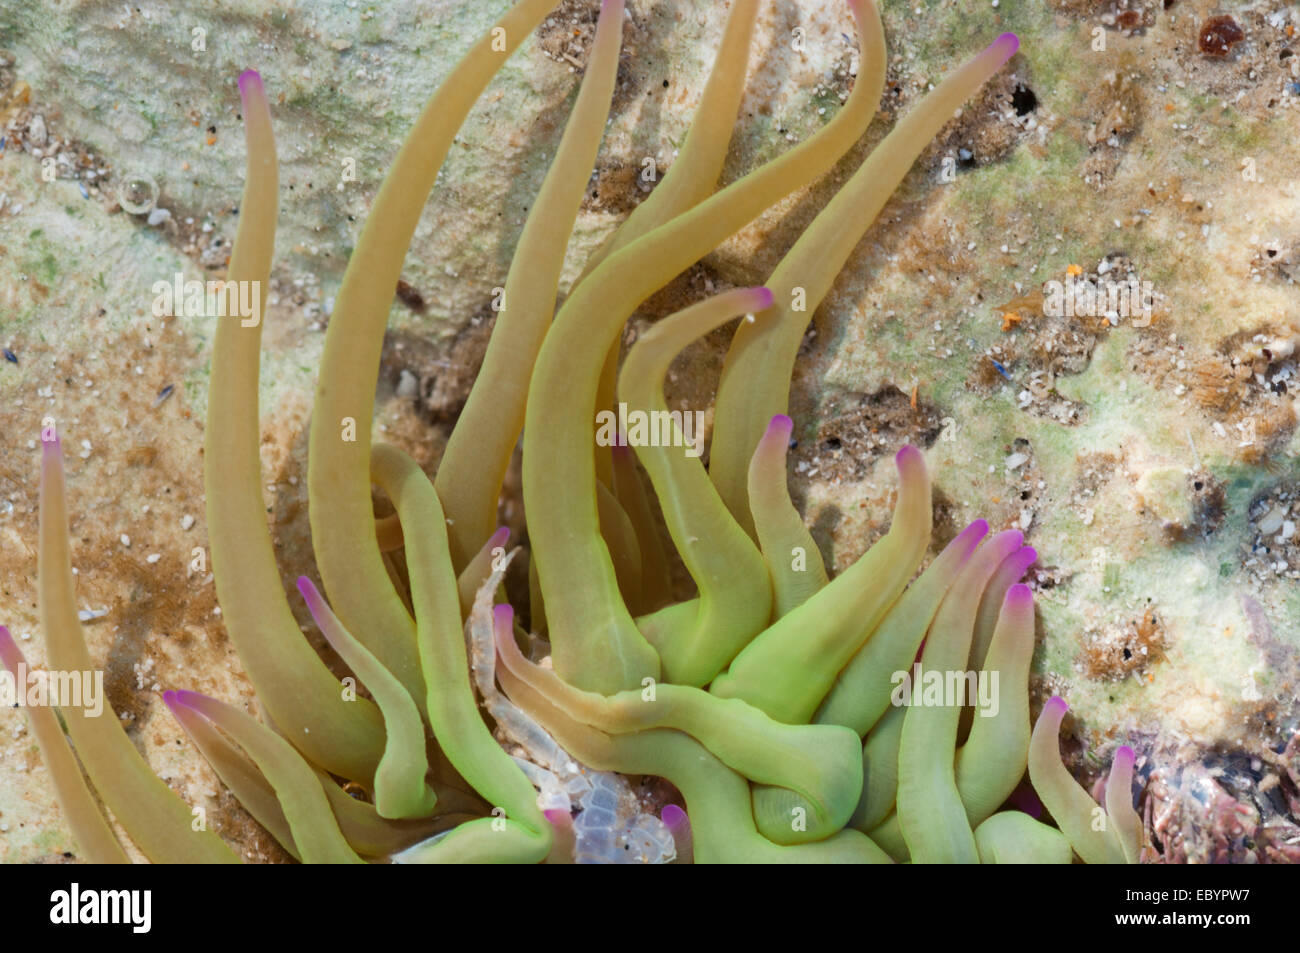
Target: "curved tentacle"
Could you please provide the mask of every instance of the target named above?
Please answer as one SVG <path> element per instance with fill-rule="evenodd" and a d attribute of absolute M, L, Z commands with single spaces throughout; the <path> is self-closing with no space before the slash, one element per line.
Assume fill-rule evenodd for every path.
<path fill-rule="evenodd" d="M 930 537 L 932 518 L 929 478 L 921 452 L 908 445 L 896 455 L 900 486 L 890 529 L 866 554 L 797 609 L 784 616 L 754 639 L 713 683 L 709 691 L 722 697 L 743 698 L 782 722 L 808 722 L 842 670 L 898 598 L 923 557 Z"/>
<path fill-rule="evenodd" d="M 133 841 L 151 861 L 167 863 L 238 863 L 238 859 L 212 831 L 193 829 L 191 810 L 150 768 L 126 734 L 121 722 L 106 702 L 102 711 L 92 710 L 84 704 L 59 704 L 64 723 L 89 781 Z M 43 434 L 39 514 L 38 596 L 41 627 L 46 640 L 49 669 L 89 674 L 94 670 L 77 615 L 70 552 L 61 445 L 55 433 Z"/>
<path fill-rule="evenodd" d="M 902 118 L 804 232 L 768 279 L 777 304 L 752 324 L 739 326 L 724 364 L 717 399 L 710 474 L 732 513 L 748 528 L 747 471 L 752 454 L 771 416 L 787 411 L 789 382 L 800 343 L 812 314 L 823 299 L 859 241 L 903 179 L 916 158 L 957 110 L 1018 50 L 1018 39 L 1008 32 L 947 77 L 919 105 Z"/>
<path fill-rule="evenodd" d="M 414 622 L 389 578 L 375 537 L 370 485 L 370 453 L 375 392 L 386 322 L 404 260 L 423 208 L 418 198 L 428 196 L 455 135 L 477 98 L 508 57 L 556 4 L 558 0 L 520 0 L 472 47 L 428 101 L 392 163 L 362 229 L 341 284 L 322 353 L 308 446 L 309 515 L 313 545 L 323 585 L 339 617 L 401 682 L 423 711 L 426 697 Z M 477 545 L 487 534 L 490 524 L 470 545 Z"/>
<path fill-rule="evenodd" d="M 130 860 L 113 833 L 74 757 L 53 708 L 44 706 L 26 706 L 27 717 L 53 785 L 56 797 L 79 849 L 92 864 L 128 864 Z M 14 677 L 16 684 L 22 684 L 20 671 L 26 667 L 26 660 L 6 627 L 0 625 L 0 660 Z"/>
<path fill-rule="evenodd" d="M 749 499 L 755 532 L 772 585 L 774 602 L 773 618 L 780 618 L 799 606 L 828 583 L 829 578 L 819 550 L 789 494 L 786 466 L 786 459 L 793 422 L 788 416 L 781 414 L 772 418 L 751 459 L 748 477 Z"/>
<path fill-rule="evenodd" d="M 462 569 L 497 521 L 498 498 L 512 454 L 523 426 L 529 376 L 552 316 L 566 250 L 606 124 L 618 66 L 623 16 L 623 0 L 603 0 L 579 93 L 552 162 L 529 212 L 505 282 L 504 299 L 478 376 L 448 442 L 434 482 L 448 519 L 448 531 L 455 567 Z"/>
<path fill-rule="evenodd" d="M 524 501 L 529 516 L 532 551 L 543 591 L 556 671 L 577 687 L 606 693 L 638 686 L 642 678 L 659 676 L 659 661 L 619 597 L 609 554 L 601 539 L 594 505 L 596 476 L 591 424 L 596 408 L 599 371 L 624 322 L 641 301 L 781 197 L 827 171 L 867 127 L 883 85 L 884 60 L 882 31 L 871 0 L 858 0 L 853 5 L 862 44 L 864 70 L 847 102 L 828 124 L 804 142 L 610 256 L 573 290 L 543 342 L 529 390 L 524 438 Z M 564 584 L 573 574 L 587 581 L 582 588 Z"/>
<path fill-rule="evenodd" d="M 499 606 L 495 624 L 496 649 L 507 671 L 568 716 L 612 735 L 661 728 L 679 729 L 692 736 L 729 767 L 756 783 L 754 795 L 755 815 L 760 832 L 777 843 L 795 843 L 823 839 L 843 827 L 854 809 L 862 783 L 861 764 L 856 735 L 840 726 L 781 725 L 742 701 L 720 699 L 696 688 L 674 684 L 650 685 L 643 689 L 604 696 L 575 689 L 550 671 L 525 659 L 515 643 L 508 606 Z"/>
<path fill-rule="evenodd" d="M 962 698 L 941 698 L 939 705 L 927 699 L 907 707 L 899 750 L 897 817 L 913 862 L 977 863 L 978 855 L 970 823 L 956 785 L 955 756 L 958 724 L 963 704 Z M 1021 545 L 1023 537 L 1019 531 L 1006 531 L 990 539 L 969 561 L 948 592 L 931 627 L 921 658 L 922 670 L 946 680 L 951 673 L 964 674 L 980 596 L 998 565 Z M 913 700 L 920 692 L 920 686 L 913 684 Z"/>
<path fill-rule="evenodd" d="M 301 755 L 283 738 L 242 711 L 212 698 L 191 691 L 170 691 L 164 694 L 164 702 L 175 712 L 179 707 L 187 708 L 206 719 L 233 739 L 256 765 L 273 789 L 291 832 L 293 843 L 306 863 L 363 863 L 348 844 L 338 826 L 319 779 Z"/>
<path fill-rule="evenodd" d="M 460 616 L 459 599 L 442 509 L 432 483 L 415 462 L 395 447 L 379 444 L 372 449 L 375 479 L 393 502 L 407 531 L 407 552 L 418 631 L 418 645 L 428 687 L 427 708 L 432 731 L 450 762 L 467 782 L 493 806 L 493 816 L 461 824 L 438 839 L 407 851 L 407 861 L 458 862 L 470 861 L 541 862 L 551 850 L 552 827 L 538 810 L 532 785 L 490 733 L 479 712 L 470 680 L 469 662 Z"/>
<path fill-rule="evenodd" d="M 691 820 L 694 858 L 699 863 L 889 863 L 891 859 L 866 836 L 855 830 L 844 830 L 822 841 L 781 847 L 760 834 L 754 823 L 749 783 L 688 735 L 667 728 L 611 736 L 579 723 L 548 702 L 544 696 L 503 667 L 497 675 L 511 699 L 545 727 L 569 753 L 590 767 L 628 774 L 647 774 L 667 778 L 683 794 Z"/>
<path fill-rule="evenodd" d="M 1059 729 L 1068 707 L 1064 700 L 1054 696 L 1044 707 L 1034 727 L 1029 747 L 1028 768 L 1033 788 L 1077 854 L 1088 864 L 1126 863 L 1125 850 L 1119 834 L 1104 810 L 1072 776 L 1061 760 L 1059 748 Z"/>
<path fill-rule="evenodd" d="M 369 783 L 383 750 L 383 729 L 379 711 L 370 701 L 347 702 L 338 682 L 302 636 L 282 587 L 263 504 L 259 430 L 258 381 L 262 324 L 219 318 L 212 353 L 209 405 L 219 411 L 207 414 L 204 450 L 204 480 L 213 572 L 225 628 L 264 707 L 310 760 L 343 777 Z M 251 283 L 259 317 L 263 311 L 274 243 L 278 190 L 278 173 L 268 104 L 259 76 L 250 70 L 239 79 L 248 151 L 248 172 L 228 281 Z M 375 541 L 374 518 L 367 512 L 364 538 Z"/>
<path fill-rule="evenodd" d="M 733 290 L 701 302 L 664 319 L 643 334 L 627 356 L 619 380 L 619 396 L 627 405 L 628 418 L 644 414 L 658 440 L 630 439 L 663 504 L 665 521 L 677 548 L 700 593 L 694 614 L 680 610 L 639 618 L 638 627 L 659 654 L 666 680 L 695 687 L 709 683 L 768 622 L 771 611 L 771 589 L 761 554 L 719 500 L 701 463 L 682 437 L 682 429 L 669 412 L 663 396 L 663 379 L 672 360 L 687 344 L 740 314 L 768 306 L 771 299 L 765 287 Z"/>
<path fill-rule="evenodd" d="M 339 621 L 317 589 L 307 577 L 300 577 L 297 584 L 313 618 L 330 645 L 369 690 L 383 714 L 386 731 L 385 751 L 376 770 L 374 784 L 375 807 L 381 817 L 395 819 L 426 817 L 433 812 L 437 804 L 437 794 L 426 782 L 429 766 L 426 754 L 424 725 L 418 709 L 401 684 Z"/>

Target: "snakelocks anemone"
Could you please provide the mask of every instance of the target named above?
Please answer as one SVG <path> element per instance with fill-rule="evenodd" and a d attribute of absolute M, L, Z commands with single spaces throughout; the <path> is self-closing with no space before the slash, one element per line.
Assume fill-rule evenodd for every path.
<path fill-rule="evenodd" d="M 433 480 L 403 451 L 371 439 L 376 385 L 388 309 L 420 212 L 461 123 L 507 57 L 551 11 L 557 0 L 520 0 L 463 58 L 423 110 L 389 170 L 353 251 L 328 329 L 308 442 L 310 523 L 321 588 L 304 576 L 297 589 L 324 637 L 353 675 L 340 681 L 302 635 L 283 587 L 261 497 L 258 385 L 262 322 L 221 318 L 213 346 L 204 464 L 212 566 L 226 630 L 258 695 L 258 716 L 190 690 L 167 691 L 164 701 L 228 789 L 301 862 L 738 862 L 1137 862 L 1143 845 L 1132 792 L 1133 751 L 1121 747 L 1101 806 L 1070 777 L 1056 749 L 1064 702 L 1052 699 L 1031 735 L 1028 680 L 1034 645 L 1034 594 L 1020 580 L 1037 555 L 1018 532 L 972 523 L 926 564 L 932 529 L 931 483 L 923 454 L 909 445 L 896 454 L 897 488 L 889 530 L 861 559 L 832 579 L 787 489 L 788 383 L 810 316 L 914 160 L 950 118 L 1018 49 L 1006 33 L 933 88 L 891 131 L 792 246 L 763 286 L 724 291 L 658 321 L 619 363 L 621 329 L 642 302 L 768 208 L 827 173 L 863 135 L 880 100 L 887 66 L 883 32 L 873 0 L 850 0 L 862 62 L 852 94 L 817 134 L 718 191 L 717 186 L 741 98 L 758 0 L 735 0 L 693 125 L 665 179 L 596 252 L 555 310 L 565 250 L 603 134 L 619 61 L 623 0 L 604 0 L 589 60 L 566 129 L 520 236 L 484 362 Z M 112 711 L 29 706 L 31 726 L 82 854 L 96 863 L 128 860 L 104 809 L 152 862 L 235 862 L 237 858 L 146 765 Z M 75 607 L 58 422 L 43 420 L 38 606 L 51 672 L 91 670 Z M 271 110 L 258 73 L 240 76 L 248 171 L 228 285 L 252 290 L 254 315 L 264 315 L 280 195 Z M 694 340 L 741 316 L 719 381 L 707 468 L 698 434 L 664 401 L 663 380 L 674 357 Z M 521 434 L 530 590 L 526 616 L 505 601 L 504 573 L 517 553 L 496 521 L 503 480 Z M 1007 805 L 1027 774 L 1054 826 Z M 674 602 L 669 568 L 674 554 L 695 584 L 696 596 Z M 2 627 L 0 658 L 15 673 L 26 663 Z M 634 789 L 629 776 L 664 778 L 669 784 Z M 677 552 L 663 552 L 660 524 Z"/>

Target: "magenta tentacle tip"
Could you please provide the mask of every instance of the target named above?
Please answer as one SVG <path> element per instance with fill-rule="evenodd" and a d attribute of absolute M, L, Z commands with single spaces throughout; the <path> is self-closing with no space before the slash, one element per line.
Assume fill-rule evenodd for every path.
<path fill-rule="evenodd" d="M 297 587 L 305 602 L 314 620 L 320 625 L 320 613 L 326 606 L 325 600 L 313 582 L 307 576 L 299 576 L 296 582 Z"/>
<path fill-rule="evenodd" d="M 1069 707 L 1063 698 L 1054 695 L 1045 705 L 1043 710 L 1045 714 L 1050 710 L 1057 714 L 1063 715 L 1067 712 Z"/>
<path fill-rule="evenodd" d="M 1018 551 L 1022 547 L 1024 538 L 1022 530 L 1016 529 L 1009 529 L 1001 532 L 995 537 L 1001 545 L 1005 546 L 1008 552 L 1012 554 Z"/>
<path fill-rule="evenodd" d="M 552 825 L 557 828 L 567 828 L 571 826 L 572 822 L 572 816 L 569 811 L 556 808 L 550 808 L 543 811 L 543 814 Z"/>
<path fill-rule="evenodd" d="M 678 828 L 689 821 L 686 813 L 680 806 L 673 804 L 669 804 L 664 806 L 661 812 L 661 819 L 665 825 L 672 829 Z"/>
<path fill-rule="evenodd" d="M 759 310 L 765 310 L 771 307 L 774 302 L 774 293 L 769 287 L 762 286 L 751 289 L 756 300 L 756 308 Z"/>
<path fill-rule="evenodd" d="M 793 429 L 793 421 L 788 415 L 782 414 L 776 414 L 770 419 L 768 427 L 768 433 L 777 436 L 788 438 Z"/>
<path fill-rule="evenodd" d="M 912 444 L 905 444 L 897 453 L 895 459 L 896 465 L 901 468 L 906 465 L 914 465 L 923 463 L 924 459 L 920 450 Z"/>
<path fill-rule="evenodd" d="M 493 547 L 503 545 L 508 539 L 510 535 L 510 530 L 508 526 L 501 526 L 495 531 L 489 539 L 489 545 Z"/>
<path fill-rule="evenodd" d="M 996 50 L 1002 57 L 1003 62 L 1012 57 L 1018 51 L 1020 44 L 1019 37 L 1014 33 L 1008 32 L 1000 35 L 989 47 L 990 50 Z"/>
<path fill-rule="evenodd" d="M 241 96 L 246 96 L 253 91 L 262 92 L 263 88 L 262 79 L 259 72 L 254 69 L 248 69 L 241 73 L 238 79 L 238 84 Z"/>
<path fill-rule="evenodd" d="M 495 606 L 493 610 L 494 620 L 497 625 L 508 627 L 513 626 L 514 612 L 512 606 L 508 603 L 500 603 Z"/>
<path fill-rule="evenodd" d="M 171 692 L 172 700 L 169 704 L 173 706 L 178 705 L 198 711 L 204 702 L 213 701 L 208 696 L 189 690 L 179 689 Z"/>
<path fill-rule="evenodd" d="M 962 531 L 961 536 L 973 536 L 977 538 L 981 538 L 989 532 L 989 525 L 987 521 L 981 517 L 972 522 Z"/>
<path fill-rule="evenodd" d="M 1117 749 L 1114 763 L 1118 765 L 1122 764 L 1128 767 L 1132 766 L 1135 760 L 1135 752 L 1133 748 L 1127 745 L 1122 745 Z"/>
<path fill-rule="evenodd" d="M 1032 604 L 1033 600 L 1033 593 L 1029 586 L 1022 583 L 1017 583 L 1009 588 L 1004 601 L 1008 604 L 1018 606 L 1022 606 L 1026 604 Z"/>

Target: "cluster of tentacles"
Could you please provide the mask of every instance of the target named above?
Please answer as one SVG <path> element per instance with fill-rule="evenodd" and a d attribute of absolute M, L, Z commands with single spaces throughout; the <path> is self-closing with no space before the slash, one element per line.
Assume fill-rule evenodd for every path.
<path fill-rule="evenodd" d="M 503 61 L 557 2 L 522 0 L 464 58 L 429 102 L 389 170 L 349 263 L 326 335 L 308 454 L 311 532 L 326 601 L 305 577 L 298 587 L 321 631 L 367 692 L 340 682 L 302 636 L 283 589 L 267 527 L 259 465 L 258 375 L 261 327 L 222 319 L 214 339 L 204 472 L 212 564 L 226 629 L 256 690 L 262 718 L 193 692 L 167 692 L 166 703 L 224 782 L 288 852 L 305 862 L 572 860 L 576 829 L 592 831 L 627 813 L 601 773 L 667 778 L 682 798 L 662 812 L 672 838 L 655 860 L 888 862 L 1135 861 L 1140 833 L 1131 793 L 1132 751 L 1121 748 L 1102 809 L 1068 774 L 1055 745 L 1064 703 L 1049 703 L 1031 742 L 1027 680 L 1034 643 L 1033 594 L 1019 580 L 1036 555 L 1016 530 L 991 535 L 982 520 L 957 535 L 917 577 L 931 540 L 931 488 L 922 453 L 908 446 L 897 455 L 898 487 L 890 531 L 851 567 L 831 580 L 787 489 L 787 385 L 807 322 L 852 250 L 926 143 L 1018 47 L 1006 34 L 942 82 L 902 120 L 792 246 L 765 286 L 724 292 L 658 322 L 618 364 L 622 326 L 642 301 L 776 202 L 825 173 L 867 129 L 883 87 L 886 60 L 881 24 L 871 0 L 852 0 L 862 64 L 853 93 L 820 132 L 715 193 L 741 95 L 757 0 L 736 1 L 693 126 L 668 175 L 593 257 L 556 314 L 553 309 L 566 247 L 599 145 L 615 80 L 623 18 L 622 0 L 605 0 L 574 110 L 519 240 L 485 361 L 433 481 L 400 449 L 370 441 L 377 375 L 388 310 L 419 214 L 460 124 Z M 28 713 L 74 835 L 89 860 L 126 860 L 95 794 L 143 854 L 155 861 L 233 861 L 235 857 L 146 766 L 117 719 L 64 706 L 62 726 L 49 708 Z M 616 402 L 669 419 L 661 385 L 670 362 L 690 341 L 741 315 L 718 389 L 709 465 L 673 446 L 597 446 L 593 419 Z M 75 611 L 59 440 L 47 429 L 41 490 L 40 609 L 51 669 L 91 669 Z M 279 180 L 268 104 L 257 74 L 240 77 L 248 151 L 247 180 L 229 280 L 253 282 L 262 304 L 273 250 Z M 505 532 L 496 529 L 498 495 L 521 431 L 530 578 L 529 633 L 504 600 Z M 995 673 L 996 705 L 896 695 L 895 672 Z M 1005 806 L 1027 771 L 1058 828 Z M 674 603 L 660 519 L 699 592 Z M 586 799 L 576 820 L 563 797 L 544 810 L 549 785 L 579 783 Z M 22 657 L 0 629 L 0 657 L 13 669 Z"/>

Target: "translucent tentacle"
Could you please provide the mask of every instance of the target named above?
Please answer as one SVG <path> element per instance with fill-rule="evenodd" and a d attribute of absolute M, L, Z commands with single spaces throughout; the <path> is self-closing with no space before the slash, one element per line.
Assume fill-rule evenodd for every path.
<path fill-rule="evenodd" d="M 418 709 L 399 681 L 342 625 L 311 581 L 301 576 L 297 584 L 314 620 L 329 643 L 369 690 L 383 714 L 386 731 L 385 751 L 376 770 L 374 784 L 375 806 L 381 817 L 395 819 L 429 816 L 437 806 L 437 794 L 425 781 L 430 767 L 426 756 L 424 725 Z"/>
<path fill-rule="evenodd" d="M 540 863 L 551 850 L 551 828 L 536 806 L 533 786 L 493 738 L 479 712 L 470 681 L 470 667 L 460 618 L 459 599 L 442 509 L 432 483 L 415 462 L 395 447 L 379 444 L 372 449 L 375 478 L 393 502 L 407 531 L 407 552 L 418 631 L 418 644 L 428 689 L 427 708 L 432 731 L 450 762 L 467 782 L 493 806 L 493 816 L 460 825 L 437 840 L 406 852 L 408 861 L 429 862 L 499 861 Z"/>
<path fill-rule="evenodd" d="M 102 711 L 94 712 L 83 705 L 63 704 L 59 706 L 67 731 L 91 784 L 139 849 L 152 861 L 167 863 L 237 863 L 237 858 L 216 835 L 207 830 L 194 830 L 190 808 L 154 774 L 127 735 L 120 721 L 106 702 Z M 71 565 L 61 446 L 56 435 L 43 439 L 39 521 L 38 594 L 41 627 L 46 639 L 48 665 L 51 670 L 89 674 L 94 671 L 77 614 Z"/>

